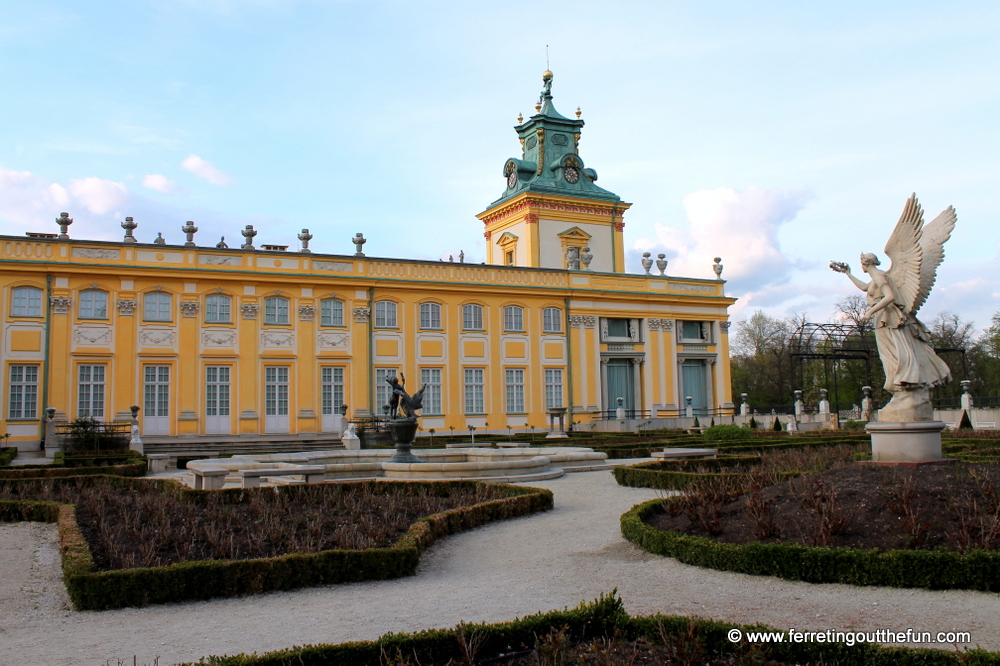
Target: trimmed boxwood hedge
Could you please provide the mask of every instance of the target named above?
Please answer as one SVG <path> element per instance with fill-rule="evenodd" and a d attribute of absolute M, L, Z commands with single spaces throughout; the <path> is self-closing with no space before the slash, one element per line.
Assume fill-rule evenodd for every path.
<path fill-rule="evenodd" d="M 427 664 L 470 663 L 462 649 L 462 640 L 474 636 L 480 646 L 474 663 L 508 663 L 501 655 L 514 655 L 532 648 L 551 631 L 566 631 L 572 641 L 597 638 L 645 639 L 660 645 L 664 635 L 688 643 L 691 633 L 709 654 L 735 654 L 739 648 L 728 640 L 727 633 L 736 627 L 744 633 L 776 631 L 765 625 L 745 625 L 681 616 L 629 616 L 615 591 L 592 602 L 585 602 L 573 609 L 535 614 L 504 623 L 460 625 L 454 629 L 430 629 L 415 633 L 389 633 L 376 640 L 296 647 L 258 655 L 211 656 L 182 666 L 214 665 L 219 666 L 380 666 L 401 656 L 408 663 Z M 771 659 L 794 663 L 828 663 L 840 666 L 993 666 L 1000 665 L 1000 653 L 976 649 L 961 653 L 925 648 L 888 647 L 867 643 L 857 644 L 806 642 L 800 643 L 784 642 L 763 644 L 762 651 Z"/>
<path fill-rule="evenodd" d="M 92 555 L 75 519 L 75 506 L 46 502 L 18 501 L 0 501 L 0 521 L 29 520 L 58 522 L 65 582 L 70 599 L 77 610 L 101 610 L 132 606 L 235 596 L 321 585 L 401 577 L 415 573 L 422 552 L 438 538 L 494 521 L 552 509 L 552 491 L 529 487 L 497 485 L 506 498 L 442 512 L 420 519 L 391 547 L 360 550 L 328 550 L 315 553 L 294 553 L 278 557 L 247 560 L 215 560 L 188 562 L 159 567 L 95 571 Z M 472 488 L 478 483 L 467 481 L 416 482 L 396 481 L 356 482 L 387 488 Z M 203 501 L 207 493 L 244 493 L 244 489 L 201 491 L 184 488 L 182 492 L 193 502 Z M 155 483 L 163 487 L 180 485 L 170 480 L 141 481 L 119 477 L 105 477 L 123 488 L 135 483 Z M 277 487 L 276 492 L 288 492 L 287 488 Z"/>
<path fill-rule="evenodd" d="M 712 459 L 657 461 L 616 467 L 611 471 L 620 486 L 637 487 L 667 490 L 680 490 L 696 480 L 726 476 L 737 476 L 737 474 L 728 474 L 722 471 L 741 465 L 759 465 L 761 459 L 757 456 L 722 456 Z M 714 472 L 695 472 L 690 470 L 702 468 L 721 470 Z"/>
<path fill-rule="evenodd" d="M 72 477 L 96 475 L 105 475 L 127 477 L 144 477 L 147 471 L 147 461 L 145 457 L 133 457 L 128 460 L 132 461 L 123 464 L 89 467 L 68 467 L 56 465 L 25 465 L 0 470 L 0 479 L 26 479 Z"/>
<path fill-rule="evenodd" d="M 0 447 L 0 467 L 8 465 L 17 456 L 18 450 L 16 447 Z"/>
<path fill-rule="evenodd" d="M 620 522 L 623 537 L 652 553 L 675 558 L 684 563 L 714 569 L 817 583 L 833 583 L 938 589 L 968 589 L 993 592 L 1000 591 L 1000 553 L 989 551 L 974 551 L 964 554 L 942 550 L 900 550 L 884 551 L 847 548 L 812 547 L 798 544 L 776 544 L 753 542 L 743 545 L 718 542 L 708 538 L 661 530 L 646 524 L 645 519 L 663 510 L 664 499 L 641 503 L 622 515 Z"/>

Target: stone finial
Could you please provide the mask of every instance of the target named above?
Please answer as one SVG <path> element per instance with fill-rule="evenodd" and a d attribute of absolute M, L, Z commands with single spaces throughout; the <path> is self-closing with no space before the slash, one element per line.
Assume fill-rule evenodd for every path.
<path fill-rule="evenodd" d="M 308 246 L 310 241 L 314 237 L 309 231 L 309 229 L 302 229 L 301 233 L 296 236 L 302 242 L 302 246 L 300 251 L 303 253 L 312 253 Z"/>
<path fill-rule="evenodd" d="M 255 250 L 253 243 L 253 239 L 259 232 L 255 231 L 253 225 L 246 225 L 245 229 L 240 232 L 245 238 L 245 243 L 241 245 L 241 249 L 250 251 Z"/>
<path fill-rule="evenodd" d="M 126 217 L 124 222 L 121 223 L 121 227 L 125 230 L 125 235 L 123 241 L 125 243 L 136 243 L 137 241 L 132 232 L 137 228 L 138 224 L 134 222 L 133 217 Z"/>
<path fill-rule="evenodd" d="M 356 250 L 355 257 L 364 257 L 365 255 L 362 250 L 363 246 L 367 241 L 364 237 L 362 233 L 358 232 L 351 241 L 356 245 Z"/>
<path fill-rule="evenodd" d="M 581 108 L 578 106 L 575 113 L 576 116 L 578 120 L 579 119 L 581 118 L 582 114 Z"/>
<path fill-rule="evenodd" d="M 721 262 L 722 261 L 721 257 L 715 257 L 714 259 L 713 270 L 718 278 L 716 279 L 722 280 L 721 275 L 723 270 L 723 266 Z"/>
<path fill-rule="evenodd" d="M 523 123 L 523 114 L 519 112 L 517 120 L 519 125 Z"/>
<path fill-rule="evenodd" d="M 665 271 L 668 265 L 668 262 L 665 258 L 665 254 L 661 254 L 663 253 L 657 255 L 656 265 L 659 271 L 660 276 L 665 276 Z"/>
<path fill-rule="evenodd" d="M 971 390 L 971 380 L 961 380 L 960 383 L 962 390 L 963 394 L 970 394 Z"/>
<path fill-rule="evenodd" d="M 590 263 L 592 263 L 593 255 L 590 251 L 590 247 L 584 247 L 580 253 L 579 258 L 582 270 L 589 270 Z"/>
<path fill-rule="evenodd" d="M 654 263 L 651 258 L 651 252 L 644 252 L 642 255 L 641 264 L 643 268 L 646 276 L 651 275 L 650 270 Z"/>
<path fill-rule="evenodd" d="M 220 240 L 216 245 L 217 250 L 218 249 L 224 249 L 228 248 L 228 244 L 225 242 L 225 238 L 223 235 Z"/>
<path fill-rule="evenodd" d="M 198 227 L 194 225 L 193 221 L 188 221 L 185 225 L 181 227 L 181 231 L 186 234 L 186 239 L 185 246 L 195 246 L 194 238 L 194 234 L 198 231 Z"/>
<path fill-rule="evenodd" d="M 162 235 L 162 232 L 158 232 L 157 237 L 158 238 L 154 239 L 153 243 L 159 245 L 166 245 L 166 242 Z"/>
<path fill-rule="evenodd" d="M 69 217 L 68 212 L 62 212 L 58 218 L 55 219 L 60 228 L 60 233 L 58 237 L 59 240 L 64 240 L 69 239 L 68 232 L 68 227 L 73 223 L 73 219 Z"/>

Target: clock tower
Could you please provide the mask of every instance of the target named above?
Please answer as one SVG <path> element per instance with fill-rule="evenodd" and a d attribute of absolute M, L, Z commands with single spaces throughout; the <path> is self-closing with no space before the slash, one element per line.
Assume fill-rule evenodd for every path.
<path fill-rule="evenodd" d="M 494 264 L 550 268 L 580 268 L 603 272 L 624 272 L 623 214 L 632 205 L 622 201 L 619 196 L 596 185 L 598 176 L 595 170 L 586 166 L 579 154 L 579 142 L 584 121 L 578 108 L 575 119 L 566 118 L 555 109 L 551 92 L 553 73 L 547 70 L 543 75 L 543 90 L 535 107 L 537 114 L 515 126 L 522 148 L 521 158 L 508 158 L 503 167 L 505 190 L 502 196 L 476 217 L 485 224 L 487 263 Z M 578 259 L 582 254 L 585 258 L 581 264 Z"/>

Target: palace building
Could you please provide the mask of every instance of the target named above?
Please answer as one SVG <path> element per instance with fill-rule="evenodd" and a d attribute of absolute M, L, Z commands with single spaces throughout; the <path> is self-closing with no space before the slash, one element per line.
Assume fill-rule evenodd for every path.
<path fill-rule="evenodd" d="M 549 408 L 566 407 L 569 422 L 585 424 L 612 416 L 620 403 L 630 418 L 675 417 L 689 405 L 702 415 L 731 409 L 727 308 L 736 300 L 724 295 L 722 280 L 669 276 L 644 260 L 646 274 L 626 274 L 622 217 L 631 205 L 597 184 L 597 172 L 585 165 L 578 148 L 584 120 L 563 117 L 553 106 L 549 71 L 535 115 L 515 127 L 522 153 L 503 164 L 504 194 L 476 217 L 484 224 L 486 264 L 365 257 L 361 233 L 353 255 L 321 255 L 308 250 L 309 232 L 300 233 L 301 249 L 253 245 L 254 229 L 247 227 L 243 247 L 198 246 L 193 239 L 196 228 L 188 222 L 185 245 L 137 242 L 130 217 L 121 243 L 71 239 L 69 215 L 58 217 L 61 232 L 0 237 L 0 309 L 2 313 L 3 419 L 12 446 L 36 448 L 43 433 L 44 407 L 53 406 L 59 418 L 129 419 L 131 405 L 138 405 L 142 438 L 148 443 L 185 438 L 208 441 L 226 438 L 323 440 L 340 438 L 342 404 L 350 417 L 381 414 L 390 389 L 384 380 L 402 371 L 411 392 L 426 384 L 421 428 L 440 432 L 545 428 Z"/>

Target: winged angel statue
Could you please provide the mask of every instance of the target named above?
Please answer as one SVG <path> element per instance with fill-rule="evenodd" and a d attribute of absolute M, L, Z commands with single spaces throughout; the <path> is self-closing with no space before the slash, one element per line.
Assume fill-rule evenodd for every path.
<path fill-rule="evenodd" d="M 860 258 L 862 270 L 872 278 L 868 283 L 852 275 L 847 263 L 831 262 L 831 269 L 845 274 L 858 288 L 867 293 L 867 311 L 863 317 L 873 321 L 878 349 L 886 377 L 885 389 L 893 394 L 892 400 L 880 412 L 880 422 L 933 421 L 933 412 L 929 392 L 931 388 L 947 384 L 951 379 L 949 367 L 934 353 L 927 328 L 915 316 L 927 298 L 935 281 L 937 269 L 943 259 L 943 245 L 949 238 L 956 222 L 954 207 L 949 207 L 928 224 L 924 225 L 922 209 L 913 193 L 906 203 L 902 214 L 885 248 L 885 254 L 893 261 L 887 272 L 879 269 L 880 261 L 873 253 L 863 253 Z"/>

